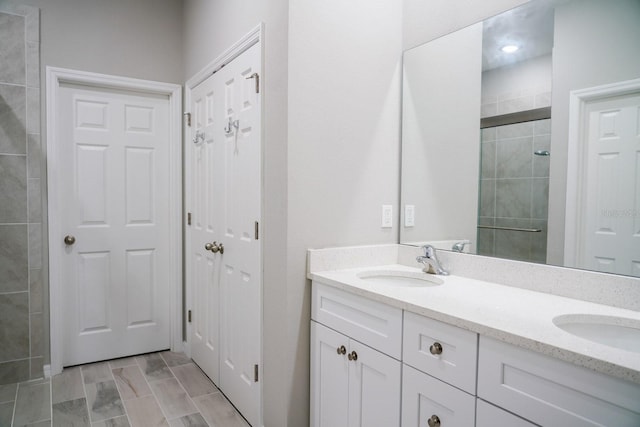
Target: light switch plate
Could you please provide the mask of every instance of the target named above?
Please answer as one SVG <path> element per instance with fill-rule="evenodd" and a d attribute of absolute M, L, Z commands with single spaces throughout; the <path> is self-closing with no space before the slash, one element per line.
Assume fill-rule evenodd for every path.
<path fill-rule="evenodd" d="M 415 205 L 405 205 L 404 219 L 404 223 L 405 227 L 413 227 L 415 224 Z"/>
<path fill-rule="evenodd" d="M 393 226 L 393 216 L 392 205 L 382 205 L 382 228 L 392 228 Z"/>

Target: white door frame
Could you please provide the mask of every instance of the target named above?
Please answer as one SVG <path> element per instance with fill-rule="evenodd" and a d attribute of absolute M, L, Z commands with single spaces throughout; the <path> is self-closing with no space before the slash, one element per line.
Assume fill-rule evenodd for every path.
<path fill-rule="evenodd" d="M 60 170 L 66 166 L 59 161 L 60 143 L 57 139 L 58 128 L 56 107 L 60 94 L 61 83 L 86 85 L 91 87 L 117 89 L 141 93 L 167 96 L 169 101 L 169 155 L 170 159 L 169 178 L 170 182 L 169 195 L 169 245 L 170 272 L 171 342 L 172 350 L 183 351 L 182 330 L 182 152 L 181 148 L 182 90 L 180 85 L 52 67 L 46 67 L 46 115 L 47 121 L 46 138 L 48 194 L 48 214 L 49 242 L 56 242 L 62 234 L 61 225 L 61 217 L 64 213 L 64 206 L 58 206 L 58 188 L 52 187 L 52 183 L 59 182 Z M 62 371 L 63 351 L 63 304 L 61 303 L 63 252 L 60 245 L 49 244 L 50 331 L 51 359 L 50 374 L 54 375 Z"/>
<path fill-rule="evenodd" d="M 581 209 L 584 189 L 582 183 L 587 152 L 584 142 L 586 135 L 587 118 L 586 111 L 586 104 L 601 99 L 630 94 L 640 91 L 640 79 L 633 79 L 594 87 L 571 91 L 569 95 L 569 123 L 568 146 L 565 229 L 564 264 L 569 267 L 576 267 L 578 260 L 578 252 L 583 243 L 581 233 L 584 222 L 583 213 Z"/>

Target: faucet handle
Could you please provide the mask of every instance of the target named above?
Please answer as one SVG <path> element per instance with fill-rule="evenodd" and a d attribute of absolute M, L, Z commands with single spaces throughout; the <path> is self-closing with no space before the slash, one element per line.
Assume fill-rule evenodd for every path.
<path fill-rule="evenodd" d="M 424 252 L 425 253 L 424 257 L 429 258 L 434 258 L 436 250 L 435 247 L 429 244 L 422 246 L 421 248 Z"/>

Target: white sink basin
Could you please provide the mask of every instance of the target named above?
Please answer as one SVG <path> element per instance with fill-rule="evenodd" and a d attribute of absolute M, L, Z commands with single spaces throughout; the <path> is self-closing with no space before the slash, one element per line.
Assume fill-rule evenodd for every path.
<path fill-rule="evenodd" d="M 571 314 L 554 317 L 553 322 L 556 326 L 565 331 L 581 338 L 597 343 L 636 353 L 640 353 L 640 320 L 619 317 L 579 314 Z"/>
<path fill-rule="evenodd" d="M 356 274 L 361 279 L 369 282 L 401 287 L 429 287 L 442 285 L 445 281 L 431 274 L 398 270 L 370 270 Z"/>

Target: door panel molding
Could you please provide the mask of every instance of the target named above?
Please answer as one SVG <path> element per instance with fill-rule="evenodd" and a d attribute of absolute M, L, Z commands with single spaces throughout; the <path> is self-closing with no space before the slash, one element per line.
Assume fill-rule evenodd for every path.
<path fill-rule="evenodd" d="M 619 82 L 571 91 L 569 95 L 569 121 L 567 175 L 565 218 L 564 265 L 568 267 L 578 267 L 579 250 L 581 243 L 580 230 L 582 229 L 584 220 L 581 210 L 583 199 L 581 180 L 585 166 L 585 151 L 584 140 L 588 133 L 586 127 L 588 118 L 587 109 L 587 104 L 596 101 L 619 96 L 631 95 L 640 91 L 640 79 Z"/>
<path fill-rule="evenodd" d="M 64 246 L 60 240 L 63 232 L 61 228 L 61 218 L 64 214 L 64 206 L 60 206 L 59 195 L 64 190 L 61 186 L 60 170 L 66 166 L 60 157 L 60 144 L 58 140 L 59 116 L 56 106 L 60 98 L 61 85 L 68 84 L 83 85 L 98 89 L 113 89 L 147 95 L 160 95 L 169 97 L 169 181 L 170 289 L 171 349 L 181 351 L 183 347 L 182 332 L 182 178 L 181 121 L 182 89 L 180 85 L 52 67 L 46 67 L 46 110 L 47 118 L 46 137 L 47 167 L 49 263 L 51 361 L 50 374 L 54 375 L 62 371 L 64 338 L 62 311 L 64 306 L 61 302 L 63 281 L 62 272 Z"/>

